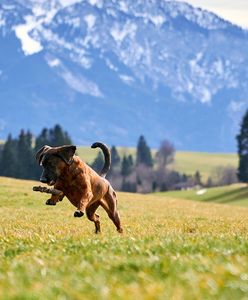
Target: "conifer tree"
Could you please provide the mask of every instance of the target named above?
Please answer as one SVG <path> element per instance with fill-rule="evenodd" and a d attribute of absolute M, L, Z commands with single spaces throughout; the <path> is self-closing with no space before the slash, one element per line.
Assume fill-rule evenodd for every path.
<path fill-rule="evenodd" d="M 49 132 L 47 128 L 43 128 L 41 132 L 37 137 L 35 141 L 35 152 L 37 151 L 45 145 L 49 145 L 50 142 L 49 137 Z"/>
<path fill-rule="evenodd" d="M 0 175 L 3 176 L 12 177 L 16 177 L 18 171 L 16 162 L 16 141 L 12 139 L 12 137 L 13 136 L 9 135 L 3 147 L 0 163 Z"/>
<path fill-rule="evenodd" d="M 120 165 L 121 159 L 117 150 L 115 146 L 112 146 L 110 151 L 111 157 L 111 166 L 109 171 L 107 175 L 107 177 L 110 181 L 113 177 L 119 176 L 120 168 L 121 167 Z"/>
<path fill-rule="evenodd" d="M 56 124 L 52 130 L 51 133 L 52 137 L 51 138 L 51 142 L 52 146 L 58 146 L 67 145 L 72 143 L 71 140 L 68 135 L 67 132 L 64 132 L 61 126 L 57 124 Z"/>
<path fill-rule="evenodd" d="M 58 146 L 67 145 L 72 144 L 72 141 L 67 132 L 63 130 L 61 126 L 57 124 L 52 128 L 51 129 L 43 128 L 41 132 L 37 137 L 35 143 L 35 151 L 39 150 L 39 149 L 45 145 L 48 145 L 53 147 Z"/>
<path fill-rule="evenodd" d="M 5 176 L 21 178 L 30 179 L 38 179 L 40 175 L 41 171 L 40 167 L 36 164 L 35 159 L 35 155 L 36 151 L 45 145 L 56 146 L 64 145 L 72 143 L 70 138 L 67 132 L 62 130 L 61 125 L 55 125 L 55 127 L 49 130 L 45 127 L 38 136 L 35 141 L 35 146 L 33 149 L 33 139 L 32 135 L 30 131 L 25 132 L 24 130 L 21 130 L 18 139 L 12 139 L 12 135 L 9 135 L 7 140 L 3 147 L 1 152 L 0 165 L 0 175 Z"/>
<path fill-rule="evenodd" d="M 151 167 L 153 166 L 153 162 L 150 148 L 149 147 L 147 144 L 145 139 L 143 135 L 141 135 L 138 141 L 137 148 L 137 154 L 136 163 L 137 165 L 142 164 L 147 165 L 145 166 Z"/>
<path fill-rule="evenodd" d="M 99 172 L 103 166 L 104 164 L 104 160 L 102 152 L 99 151 L 97 156 L 91 166 L 96 172 Z"/>
<path fill-rule="evenodd" d="M 196 171 L 194 175 L 194 184 L 197 185 L 202 185 L 201 179 L 201 175 L 199 171 Z"/>
<path fill-rule="evenodd" d="M 121 170 L 121 174 L 123 177 L 127 177 L 128 176 L 131 174 L 133 165 L 132 156 L 130 155 L 127 157 L 125 154 L 122 160 Z"/>
<path fill-rule="evenodd" d="M 238 175 L 238 179 L 242 182 L 248 182 L 248 110 L 247 110 L 243 118 L 240 129 L 240 133 L 237 135 L 238 149 L 239 163 L 237 175 Z"/>
<path fill-rule="evenodd" d="M 114 167 L 118 166 L 120 162 L 120 157 L 117 150 L 115 146 L 112 146 L 111 149 L 111 166 Z"/>
<path fill-rule="evenodd" d="M 24 130 L 21 130 L 18 140 L 17 145 L 17 161 L 18 175 L 16 175 L 20 178 L 30 179 L 34 178 L 34 168 L 33 170 L 34 164 L 34 158 L 32 146 L 32 134 L 28 131 L 26 134 Z"/>
<path fill-rule="evenodd" d="M 134 164 L 132 155 L 130 154 L 129 153 L 127 160 L 128 158 L 128 164 L 129 162 L 130 169 L 132 169 Z"/>

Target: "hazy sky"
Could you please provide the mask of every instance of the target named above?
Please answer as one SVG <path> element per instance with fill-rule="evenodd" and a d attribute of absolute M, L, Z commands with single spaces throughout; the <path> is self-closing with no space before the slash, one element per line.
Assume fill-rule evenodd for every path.
<path fill-rule="evenodd" d="M 203 8 L 209 10 L 230 21 L 233 23 L 237 24 L 248 29 L 248 0 L 234 0 L 236 1 L 230 0 L 183 0 L 195 6 Z"/>

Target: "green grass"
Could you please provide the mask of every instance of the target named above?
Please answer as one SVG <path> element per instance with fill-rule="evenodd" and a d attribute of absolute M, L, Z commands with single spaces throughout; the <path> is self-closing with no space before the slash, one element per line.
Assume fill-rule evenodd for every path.
<path fill-rule="evenodd" d="M 197 170 L 201 173 L 203 181 L 207 181 L 208 177 L 213 175 L 213 173 L 217 167 L 222 166 L 231 166 L 237 168 L 238 162 L 238 158 L 236 154 L 216 153 L 192 152 L 176 151 L 175 162 L 170 167 L 175 170 L 189 175 L 193 175 Z M 91 147 L 79 147 L 78 152 L 79 156 L 85 161 L 89 163 L 92 163 L 96 156 L 99 150 L 89 148 Z M 131 154 L 135 157 L 135 148 L 116 147 L 121 156 L 125 154 Z M 151 152 L 155 155 L 155 149 Z"/>
<path fill-rule="evenodd" d="M 45 206 L 46 195 L 32 192 L 34 182 L 0 178 L 0 299 L 147 299 L 246 299 L 248 290 L 248 208 L 176 199 L 166 196 L 118 193 L 120 211 L 125 234 L 119 235 L 103 210 L 99 210 L 102 223 L 102 235 L 94 235 L 94 225 L 84 217 L 80 219 L 73 218 L 74 208 L 66 199 L 54 207 Z"/>
<path fill-rule="evenodd" d="M 206 202 L 225 203 L 237 205 L 242 206 L 248 206 L 248 189 L 247 185 L 243 184 L 233 184 L 235 185 L 205 189 L 204 193 L 199 195 L 197 190 L 177 191 L 166 192 L 156 193 L 160 197 L 171 197 L 179 199 L 184 199 L 202 201 Z"/>

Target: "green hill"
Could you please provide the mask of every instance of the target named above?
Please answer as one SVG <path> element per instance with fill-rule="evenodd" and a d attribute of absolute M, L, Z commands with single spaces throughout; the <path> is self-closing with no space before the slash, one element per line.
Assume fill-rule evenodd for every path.
<path fill-rule="evenodd" d="M 248 240 L 248 208 L 242 207 L 175 199 L 168 195 L 147 195 L 118 193 L 118 204 L 125 234 L 119 235 L 103 210 L 99 209 L 102 226 L 102 235 L 94 235 L 94 225 L 84 217 L 80 219 L 73 218 L 74 207 L 65 199 L 54 207 L 43 205 L 48 195 L 32 192 L 32 187 L 36 182 L 4 178 L 0 179 L 0 299 L 123 299 L 127 300 L 136 299 L 246 299 L 248 287 L 248 262 L 247 258 Z"/>
<path fill-rule="evenodd" d="M 156 193 L 160 197 L 172 197 L 178 199 L 196 200 L 199 201 L 213 203 L 224 203 L 244 206 L 248 206 L 248 189 L 247 185 L 243 184 L 236 184 L 228 186 L 220 187 L 199 190 L 177 191 L 166 192 Z"/>
<path fill-rule="evenodd" d="M 197 170 L 200 171 L 203 180 L 206 181 L 209 176 L 211 176 L 215 169 L 220 166 L 231 166 L 236 168 L 238 164 L 238 158 L 236 154 L 216 153 L 191 152 L 190 152 L 176 151 L 175 162 L 170 166 L 175 170 L 186 174 L 193 175 Z M 89 163 L 92 163 L 97 154 L 98 149 L 92 149 L 89 147 L 78 147 L 78 153 L 83 160 Z M 120 155 L 129 154 L 135 155 L 135 148 L 131 148 L 117 147 Z M 155 150 L 152 150 L 153 154 L 155 153 Z"/>
<path fill-rule="evenodd" d="M 238 165 L 238 158 L 237 154 L 215 153 L 191 152 L 183 152 L 177 151 L 174 164 L 174 169 L 180 172 L 188 174 L 194 174 L 196 170 L 200 171 L 200 172 L 204 181 L 210 176 L 211 176 L 215 169 L 220 166 L 231 166 L 236 168 Z"/>

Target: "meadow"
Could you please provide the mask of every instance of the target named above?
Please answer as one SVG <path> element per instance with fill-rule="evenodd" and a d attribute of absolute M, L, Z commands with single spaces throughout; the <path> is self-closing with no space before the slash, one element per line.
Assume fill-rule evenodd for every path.
<path fill-rule="evenodd" d="M 94 234 L 94 225 L 84 217 L 80 219 L 73 218 L 74 209 L 66 198 L 54 208 L 44 205 L 47 195 L 32 192 L 32 187 L 36 182 L 12 179 L 0 177 L 0 299 L 149 299 L 247 299 L 248 289 L 248 208 L 208 202 L 183 200 L 167 195 L 147 195 L 119 193 L 119 208 L 124 230 L 123 234 L 118 234 L 103 210 L 99 209 L 103 232 L 99 235 Z"/>
<path fill-rule="evenodd" d="M 182 199 L 193 200 L 212 203 L 223 203 L 233 205 L 248 206 L 248 189 L 247 184 L 235 184 L 227 186 L 210 188 L 206 189 L 198 190 L 193 189 L 193 190 L 176 191 L 162 192 L 156 193 L 160 197 L 166 197 L 164 198 L 170 197 L 178 199 Z"/>
<path fill-rule="evenodd" d="M 221 167 L 229 166 L 237 168 L 238 164 L 238 158 L 237 154 L 231 153 L 212 153 L 198 152 L 176 151 L 175 159 L 170 168 L 182 173 L 190 175 L 194 175 L 196 171 L 200 171 L 203 181 L 207 181 L 209 176 L 213 176 L 215 171 L 217 167 L 223 166 Z M 98 152 L 98 149 L 91 149 L 89 145 L 89 147 L 83 146 L 85 147 L 78 147 L 77 151 L 80 157 L 85 161 L 89 163 L 93 162 Z M 135 148 L 116 147 L 121 157 L 125 154 L 132 154 L 135 158 Z M 151 150 L 154 157 L 156 151 L 155 149 Z"/>

